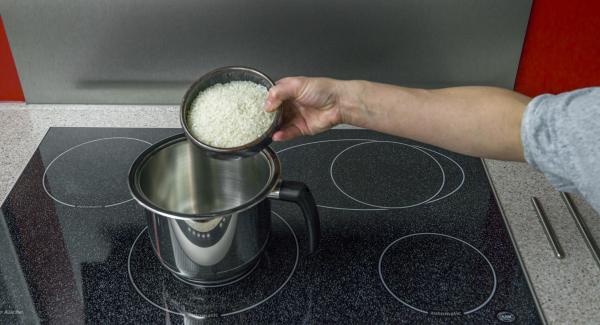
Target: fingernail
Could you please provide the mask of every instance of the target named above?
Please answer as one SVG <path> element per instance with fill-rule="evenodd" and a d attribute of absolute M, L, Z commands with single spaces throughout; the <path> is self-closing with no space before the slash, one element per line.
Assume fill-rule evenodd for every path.
<path fill-rule="evenodd" d="M 272 136 L 272 140 L 278 142 L 276 141 L 280 141 L 281 135 L 279 131 L 275 132 Z"/>
<path fill-rule="evenodd" d="M 272 103 L 271 102 L 268 98 L 265 102 L 263 110 L 264 109 L 265 111 L 269 111 L 270 108 Z"/>
<path fill-rule="evenodd" d="M 265 108 L 264 106 L 265 111 L 271 112 L 275 110 L 274 104 L 272 100 L 267 100 L 265 103 Z"/>

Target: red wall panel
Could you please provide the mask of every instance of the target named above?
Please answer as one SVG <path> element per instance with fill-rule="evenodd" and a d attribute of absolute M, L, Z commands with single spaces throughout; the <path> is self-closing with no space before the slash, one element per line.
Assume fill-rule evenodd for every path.
<path fill-rule="evenodd" d="M 8 39 L 5 31 L 1 16 L 0 17 L 0 101 L 25 101 L 24 95 L 21 86 L 16 68 L 9 45 Z"/>
<path fill-rule="evenodd" d="M 543 93 L 557 93 L 590 86 L 600 86 L 600 0 L 534 0 L 515 85 L 515 90 L 530 96 L 534 96 Z"/>

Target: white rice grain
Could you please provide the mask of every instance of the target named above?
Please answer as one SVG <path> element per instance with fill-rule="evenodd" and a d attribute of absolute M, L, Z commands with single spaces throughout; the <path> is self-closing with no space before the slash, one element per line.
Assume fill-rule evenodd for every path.
<path fill-rule="evenodd" d="M 203 143 L 220 148 L 230 148 L 245 145 L 255 140 L 268 130 L 275 116 L 274 113 L 265 112 L 263 108 L 267 95 L 267 88 L 259 84 L 248 81 L 233 81 L 223 84 L 216 84 L 202 91 L 192 103 L 188 117 L 188 128 L 194 137 Z"/>

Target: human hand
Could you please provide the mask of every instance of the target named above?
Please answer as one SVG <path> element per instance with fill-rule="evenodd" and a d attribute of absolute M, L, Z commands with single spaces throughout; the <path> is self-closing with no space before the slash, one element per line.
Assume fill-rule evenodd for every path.
<path fill-rule="evenodd" d="M 285 141 L 303 135 L 314 135 L 327 130 L 343 122 L 344 108 L 342 104 L 348 94 L 346 82 L 327 78 L 288 77 L 280 80 L 269 91 L 265 106 L 265 111 L 272 112 L 278 109 L 282 109 L 282 123 L 280 129 L 273 134 L 273 141 Z"/>

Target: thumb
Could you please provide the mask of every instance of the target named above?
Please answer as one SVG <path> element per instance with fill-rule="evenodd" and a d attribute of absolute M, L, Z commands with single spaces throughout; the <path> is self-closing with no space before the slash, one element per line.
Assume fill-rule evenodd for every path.
<path fill-rule="evenodd" d="M 264 110 L 268 112 L 272 112 L 276 110 L 284 101 L 288 100 L 292 100 L 297 98 L 301 95 L 305 85 L 305 78 L 301 77 L 288 77 L 277 81 L 276 85 L 270 88 L 268 94 L 267 98 L 265 103 Z"/>

